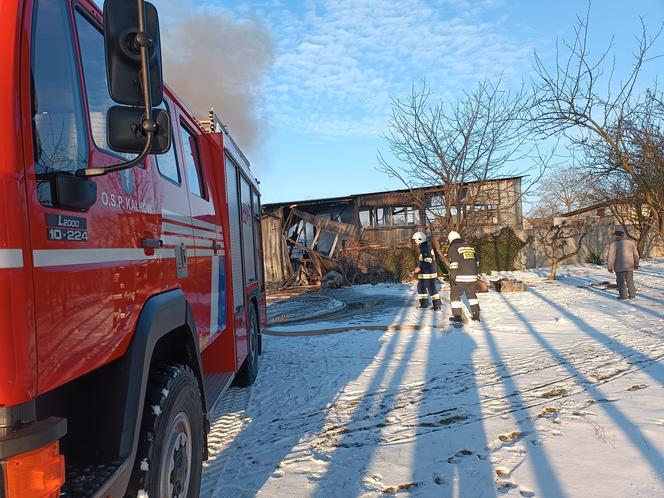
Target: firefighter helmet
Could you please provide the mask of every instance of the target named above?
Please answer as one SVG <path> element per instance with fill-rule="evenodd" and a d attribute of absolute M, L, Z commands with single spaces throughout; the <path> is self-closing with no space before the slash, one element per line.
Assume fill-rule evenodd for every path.
<path fill-rule="evenodd" d="M 422 232 L 417 231 L 412 237 L 412 238 L 417 244 L 421 244 L 425 242 L 427 238 L 426 239 L 426 235 Z"/>
<path fill-rule="evenodd" d="M 460 234 L 459 233 L 455 231 L 450 231 L 447 238 L 449 242 L 453 242 L 453 241 L 461 238 Z"/>

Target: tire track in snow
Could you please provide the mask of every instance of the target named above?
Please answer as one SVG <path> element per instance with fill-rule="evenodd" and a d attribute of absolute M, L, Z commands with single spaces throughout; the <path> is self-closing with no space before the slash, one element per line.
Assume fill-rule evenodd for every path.
<path fill-rule="evenodd" d="M 200 497 L 205 498 L 210 498 L 217 487 L 221 468 L 224 463 L 219 457 L 241 431 L 245 424 L 245 412 L 251 396 L 251 388 L 239 388 L 233 387 L 228 389 L 212 414 L 211 427 L 208 437 L 208 460 L 203 463 L 203 472 Z M 231 488 L 228 497 L 238 497 L 237 490 Z M 219 493 L 215 493 L 214 497 L 223 497 Z"/>

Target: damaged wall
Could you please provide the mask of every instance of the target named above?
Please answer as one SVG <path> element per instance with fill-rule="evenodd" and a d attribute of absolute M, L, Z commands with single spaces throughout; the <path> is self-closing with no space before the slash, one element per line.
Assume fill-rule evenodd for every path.
<path fill-rule="evenodd" d="M 288 249 L 285 238 L 283 236 L 283 209 L 279 209 L 274 212 L 267 213 L 264 211 L 261 217 L 265 277 L 265 281 L 269 283 L 282 282 L 286 281 L 293 273 L 288 254 Z"/>

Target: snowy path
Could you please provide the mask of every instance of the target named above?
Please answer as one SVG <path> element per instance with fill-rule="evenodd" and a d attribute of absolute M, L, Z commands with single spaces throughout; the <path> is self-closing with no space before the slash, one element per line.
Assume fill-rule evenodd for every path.
<path fill-rule="evenodd" d="M 367 286 L 351 289 L 355 296 L 388 303 L 362 312 L 281 329 L 300 330 L 356 325 L 424 325 L 423 331 L 359 331 L 311 337 L 265 337 L 265 353 L 258 382 L 251 390 L 233 390 L 218 409 L 210 441 L 210 458 L 204 476 L 203 497 L 340 497 L 397 495 L 430 497 L 453 496 L 468 498 L 487 496 L 644 497 L 664 496 L 664 307 L 664 263 L 644 267 L 635 277 L 643 294 L 636 301 L 618 302 L 613 294 L 589 286 L 612 278 L 606 271 L 592 267 L 564 268 L 562 282 L 546 283 L 530 272 L 517 274 L 530 282 L 528 292 L 520 294 L 484 294 L 480 299 L 485 320 L 481 325 L 461 330 L 433 328 L 447 323 L 447 315 L 414 310 L 414 290 L 404 286 Z"/>

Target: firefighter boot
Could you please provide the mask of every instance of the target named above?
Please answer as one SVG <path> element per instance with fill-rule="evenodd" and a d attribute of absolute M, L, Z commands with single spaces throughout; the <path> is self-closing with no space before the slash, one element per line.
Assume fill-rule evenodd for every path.
<path fill-rule="evenodd" d="M 449 316 L 449 321 L 453 323 L 454 324 L 463 323 L 462 318 L 461 316 L 451 316 L 450 318 Z"/>
<path fill-rule="evenodd" d="M 428 296 L 427 299 L 419 299 L 419 304 L 418 309 L 427 309 L 429 306 L 428 307 L 429 303 Z"/>
<path fill-rule="evenodd" d="M 434 312 L 442 309 L 442 303 L 439 294 L 435 294 L 432 298 L 433 308 Z"/>

